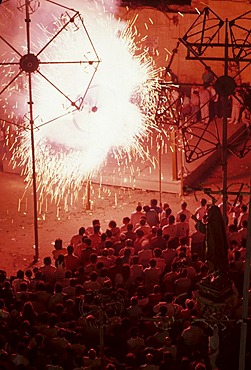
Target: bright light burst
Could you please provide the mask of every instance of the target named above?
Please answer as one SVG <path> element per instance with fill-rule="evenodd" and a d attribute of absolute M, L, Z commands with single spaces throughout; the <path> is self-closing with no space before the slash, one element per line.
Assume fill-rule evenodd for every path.
<path fill-rule="evenodd" d="M 38 192 L 44 196 L 50 194 L 55 201 L 59 202 L 69 193 L 76 198 L 85 181 L 97 173 L 103 166 L 109 153 L 113 152 L 120 161 L 126 158 L 147 157 L 147 152 L 142 144 L 144 140 L 155 127 L 154 118 L 158 84 L 158 72 L 146 50 L 142 50 L 140 42 L 136 42 L 137 35 L 133 23 L 127 24 L 118 20 L 104 8 L 93 3 L 88 7 L 85 2 L 84 9 L 78 8 L 94 47 L 92 48 L 85 31 L 81 29 L 81 22 L 77 21 L 67 26 L 38 57 L 43 62 L 59 62 L 54 64 L 40 64 L 39 73 L 34 73 L 32 85 L 35 126 L 35 149 Z M 35 55 L 63 26 L 62 9 L 53 9 L 48 9 L 52 15 L 46 23 L 44 16 L 39 23 L 36 19 L 36 27 L 33 31 L 32 48 Z M 14 146 L 12 162 L 23 165 L 27 183 L 31 184 L 32 178 L 31 147 L 29 130 L 24 130 L 18 140 L 18 145 Z M 96 59 L 95 50 L 101 61 L 92 81 L 95 65 L 91 61 Z M 80 110 L 74 109 L 70 102 L 81 102 L 84 96 L 83 104 Z M 29 115 L 26 115 L 26 127 L 29 127 Z M 71 61 L 84 61 L 88 63 L 67 63 Z M 23 88 L 27 93 L 28 86 L 24 84 Z M 39 17 L 38 10 L 34 16 Z"/>

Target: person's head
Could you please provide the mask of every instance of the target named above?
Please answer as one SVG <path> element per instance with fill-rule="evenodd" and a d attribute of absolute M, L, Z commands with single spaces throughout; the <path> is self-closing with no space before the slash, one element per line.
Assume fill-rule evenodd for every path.
<path fill-rule="evenodd" d="M 242 226 L 243 228 L 247 228 L 248 226 L 248 221 L 247 220 L 243 220 L 242 222 Z"/>
<path fill-rule="evenodd" d="M 97 254 L 96 253 L 92 253 L 90 256 L 90 261 L 93 265 L 94 264 L 97 262 Z"/>
<path fill-rule="evenodd" d="M 182 213 L 180 215 L 180 220 L 181 222 L 185 222 L 186 220 L 186 215 Z M 170 218 L 169 219 L 170 221 Z"/>
<path fill-rule="evenodd" d="M 123 223 L 123 224 L 127 225 L 130 221 L 130 218 L 128 217 L 124 217 L 122 221 Z"/>
<path fill-rule="evenodd" d="M 167 208 L 165 212 L 166 212 L 166 218 L 170 218 L 168 217 L 170 216 L 172 212 L 171 208 Z"/>
<path fill-rule="evenodd" d="M 60 283 L 56 283 L 55 286 L 55 293 L 62 293 L 62 289 L 63 289 L 62 285 Z"/>
<path fill-rule="evenodd" d="M 143 230 L 139 229 L 136 230 L 136 235 L 138 238 L 142 238 L 144 235 L 144 234 Z"/>
<path fill-rule="evenodd" d="M 64 265 L 64 255 L 62 254 L 60 254 L 56 260 L 56 267 L 58 267 L 60 265 Z"/>
<path fill-rule="evenodd" d="M 18 279 L 24 279 L 24 271 L 22 270 L 18 270 L 16 276 Z"/>
<path fill-rule="evenodd" d="M 148 205 L 144 205 L 146 206 L 143 206 L 143 209 L 145 213 L 149 212 L 150 211 L 150 207 Z"/>
<path fill-rule="evenodd" d="M 83 242 L 86 246 L 86 247 L 90 247 L 92 242 L 90 238 L 85 238 Z"/>
<path fill-rule="evenodd" d="M 235 261 L 239 261 L 241 257 L 241 252 L 239 250 L 235 250 L 233 253 L 234 255 L 234 259 Z"/>
<path fill-rule="evenodd" d="M 103 267 L 100 271 L 100 276 L 103 277 L 107 277 L 108 275 L 108 271 L 107 267 Z"/>
<path fill-rule="evenodd" d="M 134 226 L 133 225 L 133 224 L 129 222 L 127 225 L 127 231 L 133 231 Z"/>
<path fill-rule="evenodd" d="M 177 262 L 173 262 L 171 265 L 171 269 L 173 272 L 177 272 L 179 269 L 179 264 Z"/>
<path fill-rule="evenodd" d="M 245 213 L 247 212 L 247 205 L 242 205 L 241 208 L 242 212 Z"/>
<path fill-rule="evenodd" d="M 172 303 L 172 294 L 170 293 L 166 293 L 164 297 L 165 302 L 168 303 Z"/>
<path fill-rule="evenodd" d="M 112 237 L 112 233 L 110 229 L 108 229 L 107 228 L 106 233 L 107 238 L 111 238 Z"/>
<path fill-rule="evenodd" d="M 106 233 L 102 233 L 100 237 L 101 238 L 101 242 L 105 242 L 106 238 L 107 238 L 107 234 Z"/>
<path fill-rule="evenodd" d="M 207 202 L 208 201 L 204 198 L 202 198 L 200 202 L 201 206 L 204 207 L 206 206 Z"/>
<path fill-rule="evenodd" d="M 150 259 L 149 264 L 151 268 L 155 268 L 156 266 L 156 260 L 154 259 Z"/>
<path fill-rule="evenodd" d="M 94 234 L 98 234 L 100 231 L 100 225 L 95 225 L 93 228 Z"/>
<path fill-rule="evenodd" d="M 96 353 L 95 349 L 91 348 L 93 349 L 91 349 L 88 351 L 88 355 L 89 359 L 95 359 L 96 357 Z"/>
<path fill-rule="evenodd" d="M 62 249 L 63 242 L 62 239 L 58 238 L 57 238 L 54 243 L 54 246 L 56 250 L 58 250 Z"/>
<path fill-rule="evenodd" d="M 110 227 L 108 228 L 112 228 L 111 229 L 116 227 L 117 225 L 117 223 L 113 220 L 110 221 L 108 226 Z"/>
<path fill-rule="evenodd" d="M 186 246 L 187 242 L 187 238 L 183 237 L 182 236 L 179 240 L 181 246 Z"/>
<path fill-rule="evenodd" d="M 172 341 L 171 337 L 167 336 L 166 336 L 164 340 L 164 344 L 166 347 L 170 347 L 172 345 Z"/>
<path fill-rule="evenodd" d="M 32 275 L 32 270 L 31 269 L 27 269 L 25 272 L 25 276 L 29 279 L 31 279 Z"/>
<path fill-rule="evenodd" d="M 125 245 L 127 247 L 133 247 L 133 243 L 132 239 L 128 238 L 127 240 L 126 238 Z"/>
<path fill-rule="evenodd" d="M 161 228 L 157 229 L 157 235 L 158 237 L 162 237 L 162 235 L 163 233 Z"/>
<path fill-rule="evenodd" d="M 83 236 L 85 233 L 85 228 L 84 227 L 80 227 L 79 230 L 79 235 Z"/>
<path fill-rule="evenodd" d="M 69 245 L 67 248 L 67 253 L 70 255 L 72 255 L 74 250 L 73 246 Z"/>
<path fill-rule="evenodd" d="M 187 208 L 187 203 L 186 202 L 182 202 L 181 205 L 181 209 L 184 210 Z"/>
<path fill-rule="evenodd" d="M 93 271 L 90 275 L 90 279 L 93 283 L 94 282 L 97 280 L 98 276 L 97 272 L 95 271 Z"/>
<path fill-rule="evenodd" d="M 134 265 L 138 264 L 139 261 L 139 257 L 136 255 L 135 254 L 132 258 L 132 264 Z"/>
<path fill-rule="evenodd" d="M 43 261 L 44 261 L 44 265 L 47 266 L 51 265 L 52 261 L 51 262 L 51 257 L 47 256 L 48 257 L 45 257 Z"/>
<path fill-rule="evenodd" d="M 139 204 L 136 208 L 137 213 L 138 212 L 141 212 L 142 210 L 142 206 L 140 205 Z"/>
<path fill-rule="evenodd" d="M 170 225 L 175 223 L 175 217 L 172 215 L 170 215 L 169 218 L 169 223 Z"/>
<path fill-rule="evenodd" d="M 146 224 L 146 219 L 142 217 L 139 222 L 140 225 L 143 226 Z"/>
<path fill-rule="evenodd" d="M 99 225 L 100 227 L 100 223 L 99 219 L 93 219 L 92 222 L 93 228 L 95 225 Z"/>
<path fill-rule="evenodd" d="M 157 205 L 157 199 L 151 199 L 150 203 L 152 207 L 156 207 Z"/>
<path fill-rule="evenodd" d="M 159 248 L 155 248 L 154 250 L 154 254 L 156 258 L 160 258 L 162 253 L 161 249 Z"/>

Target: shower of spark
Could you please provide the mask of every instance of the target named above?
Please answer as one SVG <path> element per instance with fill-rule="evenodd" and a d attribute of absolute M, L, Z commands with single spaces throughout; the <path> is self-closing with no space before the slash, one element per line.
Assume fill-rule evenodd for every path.
<path fill-rule="evenodd" d="M 129 165 L 136 158 L 147 158 L 150 149 L 142 145 L 155 127 L 154 121 L 159 72 L 137 38 L 134 22 L 129 24 L 118 20 L 103 7 L 94 4 L 87 6 L 78 8 L 92 42 L 101 61 L 92 81 L 91 77 L 95 68 L 92 62 L 96 57 L 87 40 L 85 32 L 81 31 L 81 25 L 78 21 L 71 24 L 55 38 L 54 42 L 44 49 L 39 57 L 42 62 L 39 67 L 39 73 L 33 74 L 33 103 L 35 122 L 35 138 L 36 174 L 40 200 L 49 194 L 58 203 L 68 195 L 75 200 L 85 181 L 99 172 L 106 162 L 108 155 L 112 153 L 118 162 L 118 167 L 123 162 Z M 36 53 L 61 29 L 64 21 L 61 11 L 51 8 L 49 22 L 44 15 L 39 20 L 39 9 L 34 15 L 36 24 L 32 36 L 32 50 Z M 24 102 L 19 104 L 19 108 L 25 117 L 24 125 L 27 129 L 22 131 L 13 147 L 12 165 L 21 164 L 28 186 L 32 180 L 31 148 L 29 126 L 29 116 L 23 110 Z M 83 100 L 83 104 L 78 111 L 69 101 L 79 102 Z M 23 93 L 27 93 L 27 83 L 22 84 Z M 71 61 L 83 61 L 88 63 L 67 63 Z M 9 67 L 8 76 L 13 72 Z M 22 75 L 22 81 L 26 79 Z"/>

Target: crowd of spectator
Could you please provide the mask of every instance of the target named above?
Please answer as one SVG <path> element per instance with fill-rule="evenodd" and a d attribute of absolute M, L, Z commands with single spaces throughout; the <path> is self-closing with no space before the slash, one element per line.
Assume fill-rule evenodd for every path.
<path fill-rule="evenodd" d="M 142 207 L 139 203 L 132 214 L 124 217 L 121 226 L 114 220 L 110 221 L 107 228 L 100 224 L 99 219 L 93 219 L 92 225 L 81 226 L 77 234 L 71 237 L 65 246 L 61 238 L 56 239 L 51 256 L 45 257 L 42 265 L 25 271 L 19 270 L 15 276 L 7 277 L 5 271 L 0 271 L 0 369 L 23 369 L 78 370 L 82 369 L 131 370 L 143 369 L 150 370 L 198 370 L 235 369 L 238 347 L 234 339 L 222 345 L 219 332 L 222 328 L 218 323 L 205 320 L 196 299 L 198 284 L 210 274 L 206 257 L 205 234 L 197 228 L 190 233 L 190 222 L 207 224 L 207 213 L 210 206 L 203 197 L 199 208 L 190 211 L 186 202 L 182 202 L 180 211 L 174 215 L 169 204 L 165 203 L 159 207 L 155 198 Z M 247 234 L 247 208 L 241 195 L 234 205 L 229 205 L 227 233 L 229 268 L 228 275 L 232 282 L 236 300 L 236 307 L 230 319 L 237 321 L 241 316 L 244 266 Z"/>
<path fill-rule="evenodd" d="M 170 102 L 170 107 L 180 112 L 180 119 L 194 123 L 198 122 L 200 123 L 207 124 L 215 118 L 223 118 L 223 103 L 221 91 L 219 86 L 217 86 L 217 79 L 210 66 L 206 66 L 202 76 L 202 80 L 199 84 L 194 83 L 190 88 L 186 88 L 186 86 L 178 85 L 178 80 L 170 75 L 171 80 L 174 85 L 171 89 L 172 90 Z M 250 129 L 251 123 L 250 115 L 251 107 L 250 102 L 251 90 L 248 83 L 245 83 L 240 86 L 236 87 L 232 93 L 228 95 L 227 108 L 227 116 L 229 124 L 233 124 L 244 123 L 248 129 Z"/>

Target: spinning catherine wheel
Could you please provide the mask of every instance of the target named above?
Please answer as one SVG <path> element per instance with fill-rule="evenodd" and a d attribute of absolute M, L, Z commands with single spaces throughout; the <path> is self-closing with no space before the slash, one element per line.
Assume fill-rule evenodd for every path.
<path fill-rule="evenodd" d="M 11 162 L 13 166 L 22 165 L 27 184 L 33 184 L 35 225 L 37 221 L 37 205 L 36 196 L 39 191 L 40 200 L 49 195 L 53 201 L 59 202 L 69 196 L 76 200 L 84 181 L 88 179 L 102 167 L 109 152 L 114 151 L 119 159 L 131 152 L 135 152 L 142 156 L 144 152 L 142 141 L 154 126 L 154 115 L 144 111 L 145 105 L 153 106 L 157 82 L 157 72 L 146 51 L 139 52 L 134 38 L 134 34 L 128 25 L 115 19 L 113 15 L 103 7 L 99 8 L 97 4 L 77 1 L 73 4 L 80 10 L 72 9 L 70 1 L 64 1 L 64 5 L 48 0 L 44 0 L 41 4 L 37 1 L 19 0 L 16 9 L 11 1 L 4 2 L 1 7 L 11 21 L 15 18 L 16 28 L 13 33 L 6 34 L 6 24 L 0 32 L 0 74 L 3 82 L 0 97 L 3 107 L 1 119 L 8 124 L 17 124 L 18 134 L 13 149 Z"/>

